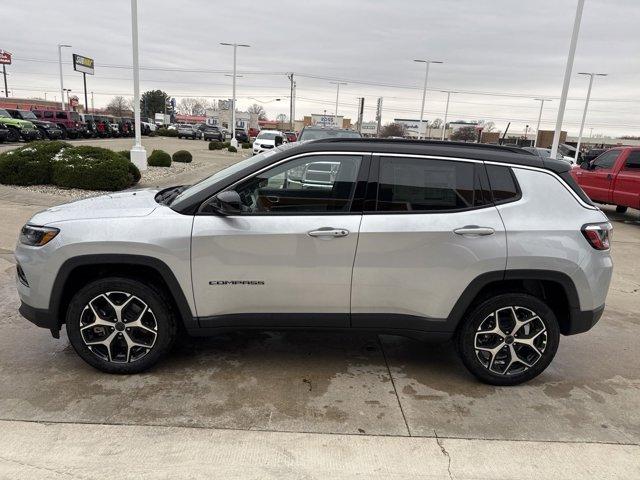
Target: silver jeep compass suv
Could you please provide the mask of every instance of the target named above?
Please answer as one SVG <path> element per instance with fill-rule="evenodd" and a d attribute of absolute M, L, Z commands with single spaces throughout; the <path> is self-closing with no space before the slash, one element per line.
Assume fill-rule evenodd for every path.
<path fill-rule="evenodd" d="M 368 330 L 432 340 L 453 339 L 465 365 L 479 380 L 498 385 L 518 384 L 537 376 L 551 363 L 561 336 L 588 331 L 601 317 L 612 272 L 609 244 L 611 225 L 571 178 L 568 163 L 542 158 L 516 148 L 440 142 L 326 139 L 284 145 L 240 162 L 190 186 L 116 193 L 51 208 L 35 215 L 23 229 L 15 252 L 21 315 L 58 336 L 63 323 L 73 348 L 89 364 L 108 373 L 139 373 L 156 363 L 171 347 L 181 326 L 191 335 L 208 335 L 231 329 L 275 329 L 290 328 Z"/>

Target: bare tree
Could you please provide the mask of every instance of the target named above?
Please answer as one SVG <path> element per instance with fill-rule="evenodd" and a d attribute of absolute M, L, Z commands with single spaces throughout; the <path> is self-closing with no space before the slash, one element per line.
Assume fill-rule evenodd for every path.
<path fill-rule="evenodd" d="M 116 96 L 109 102 L 106 108 L 107 112 L 112 115 L 119 117 L 131 114 L 132 110 L 132 101 L 122 96 Z"/>
<path fill-rule="evenodd" d="M 259 120 L 266 120 L 267 118 L 266 112 L 264 108 L 260 105 L 256 103 L 254 103 L 247 108 L 247 112 L 257 114 Z"/>
<path fill-rule="evenodd" d="M 492 121 L 479 120 L 481 121 L 478 121 L 478 126 L 482 127 L 484 132 L 491 132 L 495 130 L 495 123 Z"/>
<path fill-rule="evenodd" d="M 386 137 L 404 137 L 406 133 L 406 129 L 405 125 L 398 123 L 390 123 L 381 128 L 380 135 L 382 138 Z"/>
<path fill-rule="evenodd" d="M 433 120 L 430 125 L 430 128 L 435 129 L 441 129 L 443 124 L 443 120 L 439 118 L 437 118 Z"/>
<path fill-rule="evenodd" d="M 455 131 L 451 134 L 450 139 L 456 141 L 474 141 L 477 139 L 476 130 L 472 125 L 467 127 L 462 127 Z"/>

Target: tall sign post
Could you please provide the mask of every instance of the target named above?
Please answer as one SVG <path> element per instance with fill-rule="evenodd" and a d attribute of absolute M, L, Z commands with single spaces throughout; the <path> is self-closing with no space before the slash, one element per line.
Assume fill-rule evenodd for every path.
<path fill-rule="evenodd" d="M 366 98 L 363 97 L 359 98 L 358 118 L 357 123 L 358 121 L 358 132 L 362 134 L 362 128 L 364 109 L 365 99 Z"/>
<path fill-rule="evenodd" d="M 88 98 L 87 93 L 86 74 L 94 75 L 94 60 L 91 58 L 85 57 L 77 54 L 73 54 L 73 64 L 74 70 L 83 73 L 84 95 L 84 102 L 85 114 L 88 110 Z"/>
<path fill-rule="evenodd" d="M 379 97 L 377 103 L 376 117 L 377 127 L 376 136 L 380 135 L 382 119 L 382 115 L 383 97 Z"/>
<path fill-rule="evenodd" d="M 12 54 L 4 50 L 0 49 L 0 64 L 2 64 L 2 68 L 4 80 L 4 85 L 5 97 L 8 97 L 8 89 L 7 80 L 6 65 L 10 65 L 12 60 Z"/>

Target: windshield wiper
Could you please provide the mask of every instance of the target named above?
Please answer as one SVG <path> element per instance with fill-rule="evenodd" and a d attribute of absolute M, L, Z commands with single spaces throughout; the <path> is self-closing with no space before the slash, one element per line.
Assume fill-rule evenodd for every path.
<path fill-rule="evenodd" d="M 156 201 L 161 204 L 169 206 L 174 199 L 191 185 L 183 185 L 181 186 L 173 187 L 165 190 L 158 194 Z"/>

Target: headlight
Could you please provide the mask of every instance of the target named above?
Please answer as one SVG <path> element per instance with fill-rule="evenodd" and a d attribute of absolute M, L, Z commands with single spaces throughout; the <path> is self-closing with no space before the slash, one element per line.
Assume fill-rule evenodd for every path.
<path fill-rule="evenodd" d="M 21 231 L 19 239 L 20 243 L 31 246 L 43 246 L 50 242 L 59 233 L 59 229 L 50 227 L 38 227 L 29 225 L 25 225 Z"/>

